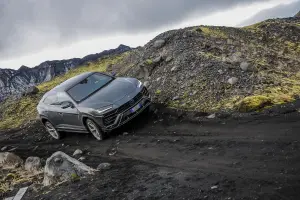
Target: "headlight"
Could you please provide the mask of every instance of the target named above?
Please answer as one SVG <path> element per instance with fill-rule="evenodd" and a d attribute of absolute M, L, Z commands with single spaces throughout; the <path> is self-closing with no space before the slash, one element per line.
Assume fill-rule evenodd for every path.
<path fill-rule="evenodd" d="M 106 106 L 95 110 L 97 112 L 95 113 L 102 114 L 107 111 L 113 108 L 113 105 L 108 105 L 110 106 Z"/>
<path fill-rule="evenodd" d="M 137 86 L 138 88 L 142 86 L 144 84 L 140 81 L 139 80 Z"/>

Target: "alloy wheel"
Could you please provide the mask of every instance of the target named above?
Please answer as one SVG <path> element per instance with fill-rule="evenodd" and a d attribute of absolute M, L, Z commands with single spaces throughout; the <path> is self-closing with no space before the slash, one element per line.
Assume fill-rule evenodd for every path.
<path fill-rule="evenodd" d="M 103 136 L 102 132 L 98 127 L 92 120 L 88 119 L 87 119 L 86 123 L 89 130 L 97 140 L 103 140 Z"/>
<path fill-rule="evenodd" d="M 60 136 L 58 132 L 55 128 L 50 122 L 46 122 L 45 125 L 45 127 L 47 131 L 52 137 L 56 139 L 60 139 Z"/>

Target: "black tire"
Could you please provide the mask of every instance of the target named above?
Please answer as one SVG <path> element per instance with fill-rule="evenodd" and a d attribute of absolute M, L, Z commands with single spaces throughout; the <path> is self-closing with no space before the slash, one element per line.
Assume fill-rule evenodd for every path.
<path fill-rule="evenodd" d="M 104 139 L 104 133 L 98 125 L 97 123 L 96 123 L 92 120 L 88 118 L 89 119 L 86 119 L 85 123 L 88 130 L 96 139 L 100 141 Z"/>
<path fill-rule="evenodd" d="M 47 121 L 46 122 L 45 120 L 44 125 L 47 131 L 53 138 L 58 140 L 62 138 L 62 134 L 58 131 L 57 130 L 52 124 L 51 122 Z"/>

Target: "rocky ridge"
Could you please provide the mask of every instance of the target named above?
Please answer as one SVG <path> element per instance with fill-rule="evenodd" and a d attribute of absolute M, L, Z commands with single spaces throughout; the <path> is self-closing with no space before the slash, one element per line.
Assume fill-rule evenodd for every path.
<path fill-rule="evenodd" d="M 119 54 L 131 50 L 131 48 L 125 45 L 121 45 L 115 49 L 107 50 L 100 53 L 88 55 L 82 58 L 76 58 L 65 60 L 61 60 L 47 61 L 42 63 L 34 68 L 30 68 L 25 66 L 21 66 L 18 70 L 8 69 L 0 69 L 0 101 L 10 95 L 14 95 L 22 93 L 27 90 L 28 87 L 42 83 L 48 81 L 52 79 L 56 76 L 64 74 L 70 70 L 84 64 L 84 63 L 96 61 L 98 59 L 105 56 L 114 55 Z"/>

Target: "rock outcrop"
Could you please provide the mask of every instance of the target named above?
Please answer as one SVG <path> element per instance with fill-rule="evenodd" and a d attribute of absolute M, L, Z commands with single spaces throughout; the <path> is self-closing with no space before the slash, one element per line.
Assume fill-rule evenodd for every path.
<path fill-rule="evenodd" d="M 94 54 L 89 55 L 82 58 L 76 58 L 65 60 L 61 60 L 47 61 L 42 63 L 34 68 L 30 68 L 25 66 L 20 67 L 18 70 L 8 69 L 0 69 L 0 101 L 11 95 L 17 95 L 25 93 L 29 89 L 33 86 L 48 81 L 52 79 L 56 76 L 61 75 L 67 72 L 72 69 L 89 62 L 95 61 L 100 58 L 106 56 L 119 54 L 127 51 L 132 49 L 129 47 L 121 44 L 118 48 L 104 51 L 100 53 Z"/>
<path fill-rule="evenodd" d="M 60 182 L 67 181 L 71 181 L 73 180 L 89 174 L 92 174 L 96 171 L 86 165 L 62 152 L 58 151 L 58 152 L 54 153 L 51 157 L 47 159 L 46 164 L 44 170 L 44 177 L 43 184 L 46 186 Z"/>
<path fill-rule="evenodd" d="M 28 157 L 25 162 L 24 168 L 26 168 L 24 169 L 32 173 L 38 173 L 41 169 L 42 168 L 41 165 L 41 159 L 38 157 Z"/>
<path fill-rule="evenodd" d="M 14 168 L 21 167 L 23 165 L 23 161 L 20 157 L 13 153 L 9 152 L 3 152 L 5 153 L 0 153 L 0 167 L 3 168 Z"/>

